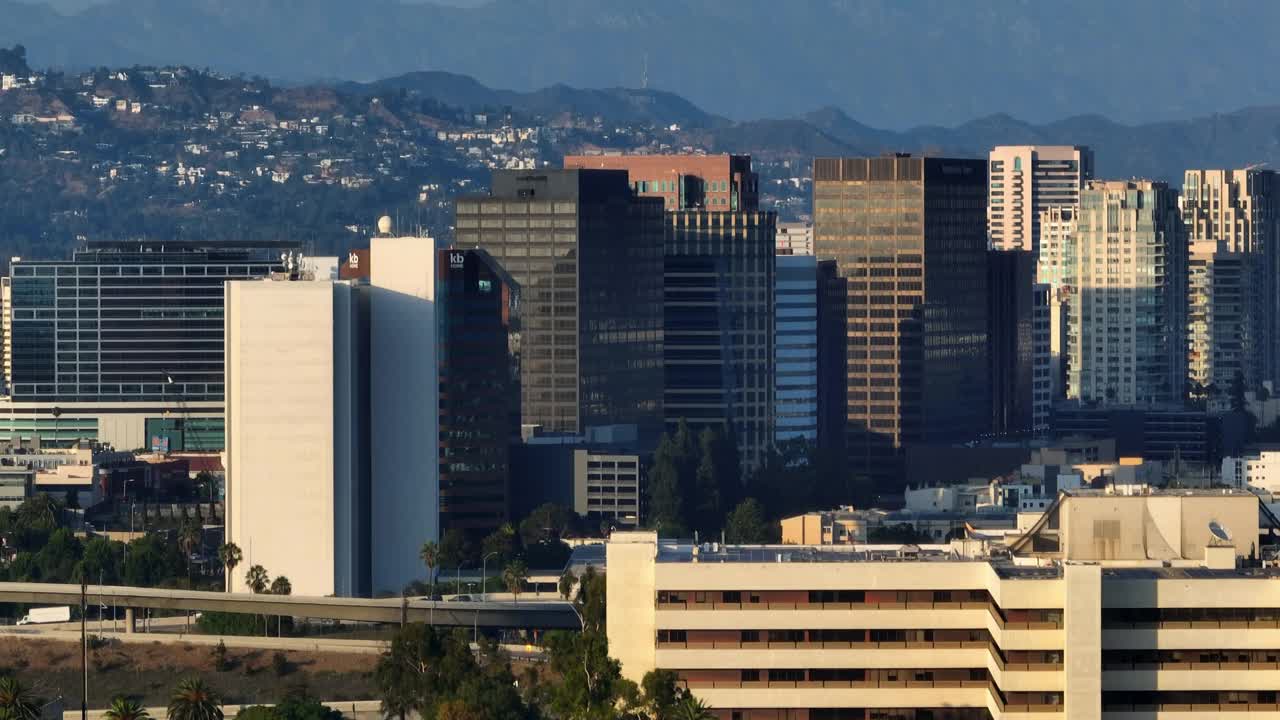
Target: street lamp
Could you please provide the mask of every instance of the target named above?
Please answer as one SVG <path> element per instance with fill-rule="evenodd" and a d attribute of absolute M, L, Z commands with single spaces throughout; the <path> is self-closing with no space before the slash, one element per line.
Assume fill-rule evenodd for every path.
<path fill-rule="evenodd" d="M 482 561 L 482 600 L 487 601 L 487 559 L 492 556 L 498 555 L 500 552 L 494 551 L 483 556 Z"/>

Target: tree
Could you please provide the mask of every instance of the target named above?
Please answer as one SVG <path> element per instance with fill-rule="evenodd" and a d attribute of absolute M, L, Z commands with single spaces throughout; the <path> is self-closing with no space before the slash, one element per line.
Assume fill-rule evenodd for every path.
<path fill-rule="evenodd" d="M 259 564 L 255 564 L 248 569 L 244 579 L 246 587 L 254 594 L 265 594 L 269 588 L 270 577 L 265 568 Z"/>
<path fill-rule="evenodd" d="M 697 529 L 706 537 L 721 527 L 724 516 L 742 494 L 742 481 L 736 444 L 731 433 L 722 428 L 705 427 L 699 437 L 700 458 L 694 476 L 692 501 L 694 512 L 692 517 L 697 519 Z"/>
<path fill-rule="evenodd" d="M 44 701 L 36 696 L 13 675 L 0 677 L 0 717 L 4 720 L 39 720 Z"/>
<path fill-rule="evenodd" d="M 167 711 L 167 720 L 222 720 L 223 712 L 220 706 L 220 698 L 199 678 L 188 678 L 180 682 L 171 697 Z"/>
<path fill-rule="evenodd" d="M 740 503 L 729 515 L 725 522 L 725 541 L 734 544 L 762 544 L 770 542 L 774 537 L 771 525 L 766 521 L 763 509 L 759 502 L 752 498 L 747 498 Z"/>
<path fill-rule="evenodd" d="M 674 709 L 673 720 L 715 720 L 715 716 L 704 702 L 691 693 L 685 693 Z"/>
<path fill-rule="evenodd" d="M 188 522 L 184 522 L 178 533 L 177 541 L 180 548 L 186 561 L 188 577 L 189 579 L 191 575 L 191 556 L 201 547 L 203 540 L 203 535 L 202 530 L 198 525 Z"/>
<path fill-rule="evenodd" d="M 505 523 L 483 539 L 481 545 L 481 551 L 483 558 L 493 554 L 496 567 L 501 567 L 512 558 L 514 551 L 515 530 L 510 523 Z"/>
<path fill-rule="evenodd" d="M 574 523 L 574 512 L 568 508 L 552 503 L 546 503 L 534 509 L 519 525 L 519 532 L 521 539 L 526 547 L 542 544 L 558 542 L 572 530 Z"/>
<path fill-rule="evenodd" d="M 478 712 L 463 701 L 454 699 L 442 702 L 438 707 L 436 713 L 436 720 L 485 720 Z"/>
<path fill-rule="evenodd" d="M 470 649 L 471 633 L 464 630 L 446 631 L 419 623 L 410 623 L 397 631 L 387 652 L 382 656 L 373 675 L 384 717 L 405 716 L 415 713 L 424 718 L 440 718 L 444 704 L 456 702 L 447 712 L 473 711 L 478 718 L 518 719 L 529 715 L 516 688 L 509 663 L 493 642 L 481 637 L 478 654 Z"/>
<path fill-rule="evenodd" d="M 283 576 L 277 576 L 271 583 L 269 589 L 270 594 L 276 595 L 287 596 L 291 595 L 292 588 L 291 583 L 287 577 Z"/>
<path fill-rule="evenodd" d="M 687 490 L 692 481 L 694 448 L 691 432 L 683 418 L 678 424 L 675 434 L 665 433 L 660 438 L 649 472 L 649 488 L 650 498 L 649 521 L 651 526 L 668 535 L 686 535 L 686 500 L 689 496 Z"/>
<path fill-rule="evenodd" d="M 439 544 L 439 555 L 438 562 L 440 568 L 460 568 L 463 563 L 467 561 L 472 553 L 469 540 L 464 532 L 456 528 L 451 528 L 444 533 Z"/>
<path fill-rule="evenodd" d="M 110 707 L 103 713 L 104 720 L 152 720 L 149 713 L 140 702 L 121 696 L 117 696 L 112 699 Z"/>
<path fill-rule="evenodd" d="M 228 592 L 230 588 L 229 583 L 230 579 L 235 568 L 242 561 L 243 557 L 241 549 L 234 543 L 227 542 L 219 546 L 217 553 L 219 560 L 225 569 L 225 576 L 228 580 Z"/>
<path fill-rule="evenodd" d="M 572 593 L 574 586 L 577 582 L 577 578 L 572 571 L 566 571 L 560 578 L 558 582 L 557 589 L 562 598 L 567 601 Z"/>
<path fill-rule="evenodd" d="M 674 670 L 658 669 L 649 672 L 643 677 L 641 685 L 648 709 L 652 717 L 664 719 L 672 717 L 676 707 L 682 700 L 683 692 L 678 683 L 678 675 Z"/>
<path fill-rule="evenodd" d="M 427 541 L 422 546 L 419 554 L 421 559 L 427 570 L 428 575 L 428 579 L 431 585 L 431 595 L 435 596 L 435 585 L 436 569 L 440 567 L 440 545 L 434 541 Z"/>
<path fill-rule="evenodd" d="M 528 579 L 529 575 L 528 569 L 522 560 L 517 559 L 510 562 L 504 569 L 502 576 L 503 582 L 509 592 L 513 594 L 515 600 L 518 604 L 518 597 L 524 586 L 525 581 Z"/>

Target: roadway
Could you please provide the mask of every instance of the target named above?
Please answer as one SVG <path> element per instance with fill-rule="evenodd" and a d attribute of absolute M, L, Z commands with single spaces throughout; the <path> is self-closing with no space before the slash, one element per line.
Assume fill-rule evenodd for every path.
<path fill-rule="evenodd" d="M 112 586 L 88 585 L 87 602 L 90 607 L 100 604 L 125 608 L 145 608 L 176 611 L 205 611 L 269 615 L 380 623 L 419 622 L 443 626 L 518 629 L 580 629 L 580 623 L 575 609 L 567 602 L 436 601 L 394 598 L 380 599 L 285 596 Z M 39 583 L 0 583 L 0 602 L 33 605 L 79 605 L 81 601 L 80 585 Z"/>

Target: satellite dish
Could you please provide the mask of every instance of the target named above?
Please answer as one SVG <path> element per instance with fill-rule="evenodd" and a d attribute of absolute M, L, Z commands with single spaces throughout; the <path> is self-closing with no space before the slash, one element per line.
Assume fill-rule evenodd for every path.
<path fill-rule="evenodd" d="M 1232 538 L 1230 532 L 1216 521 L 1209 522 L 1209 530 L 1216 539 L 1225 542 L 1230 542 Z"/>

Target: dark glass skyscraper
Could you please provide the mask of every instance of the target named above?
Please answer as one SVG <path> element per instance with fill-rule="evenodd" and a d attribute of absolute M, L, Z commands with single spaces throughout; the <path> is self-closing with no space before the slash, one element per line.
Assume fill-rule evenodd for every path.
<path fill-rule="evenodd" d="M 259 278 L 282 269 L 280 252 L 297 247 L 286 244 L 254 245 L 216 245 L 187 242 L 92 242 L 69 261 L 18 261 L 11 266 L 12 371 L 11 390 L 14 401 L 57 402 L 221 402 L 223 398 L 223 285 L 226 280 Z"/>
<path fill-rule="evenodd" d="M 665 374 L 664 412 L 668 429 L 673 431 L 682 418 L 695 430 L 712 425 L 733 431 L 743 468 L 755 468 L 774 441 L 774 247 L 777 217 L 773 212 L 684 210 L 668 212 L 665 250 Z"/>
<path fill-rule="evenodd" d="M 479 537 L 492 531 L 509 519 L 510 444 L 520 438 L 520 288 L 486 251 L 452 249 L 440 251 L 437 266 L 436 312 L 439 324 L 440 410 L 440 520 L 442 532 L 457 528 Z"/>
<path fill-rule="evenodd" d="M 522 288 L 521 421 L 554 432 L 585 433 L 588 428 L 607 425 L 635 425 L 643 444 L 652 444 L 661 430 L 663 331 L 663 200 L 634 197 L 625 170 L 496 170 L 489 195 L 460 198 L 456 204 L 456 246 L 485 248 Z"/>
<path fill-rule="evenodd" d="M 835 259 L 848 284 L 847 350 L 848 452 L 853 471 L 884 480 L 896 478 L 900 447 L 911 442 L 946 442 L 974 437 L 986 431 L 990 421 L 987 374 L 986 219 L 986 162 L 979 160 L 888 156 L 876 158 L 818 158 L 814 166 L 815 255 Z"/>

